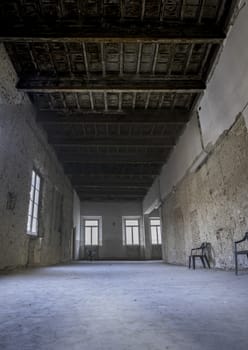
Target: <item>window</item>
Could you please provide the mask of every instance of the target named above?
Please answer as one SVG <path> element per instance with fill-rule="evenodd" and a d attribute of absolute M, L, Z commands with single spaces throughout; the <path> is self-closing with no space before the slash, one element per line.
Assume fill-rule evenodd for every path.
<path fill-rule="evenodd" d="M 27 233 L 31 235 L 38 235 L 38 226 L 39 206 L 40 199 L 41 179 L 40 177 L 35 170 L 33 170 L 32 173 L 32 178 L 30 194 L 29 206 L 28 215 L 27 229 Z"/>
<path fill-rule="evenodd" d="M 55 231 L 60 232 L 62 231 L 63 223 L 63 204 L 64 200 L 63 196 L 55 186 L 54 193 L 54 213 L 53 217 L 54 221 L 53 223 L 54 229 Z"/>
<path fill-rule="evenodd" d="M 85 245 L 94 246 L 99 245 L 99 220 L 97 219 L 85 219 L 84 222 L 85 243 Z"/>
<path fill-rule="evenodd" d="M 139 219 L 130 219 L 124 218 L 124 232 L 125 234 L 124 241 L 126 245 L 139 245 L 140 240 L 139 233 Z"/>
<path fill-rule="evenodd" d="M 150 222 L 151 238 L 151 243 L 154 245 L 160 245 L 161 243 L 161 233 L 160 218 L 150 218 Z"/>

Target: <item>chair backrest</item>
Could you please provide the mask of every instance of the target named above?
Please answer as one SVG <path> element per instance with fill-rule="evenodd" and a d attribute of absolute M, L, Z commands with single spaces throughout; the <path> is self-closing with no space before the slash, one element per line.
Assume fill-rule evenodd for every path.
<path fill-rule="evenodd" d="M 203 242 L 201 245 L 201 249 L 207 249 L 210 245 L 210 243 L 208 242 Z"/>
<path fill-rule="evenodd" d="M 238 244 L 245 241 L 246 240 L 248 240 L 248 232 L 246 232 L 244 236 L 241 240 L 235 242 L 235 244 Z"/>

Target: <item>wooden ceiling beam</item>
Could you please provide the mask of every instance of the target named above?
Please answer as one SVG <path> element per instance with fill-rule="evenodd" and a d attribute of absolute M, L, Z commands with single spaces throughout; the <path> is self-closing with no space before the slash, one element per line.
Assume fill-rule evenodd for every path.
<path fill-rule="evenodd" d="M 80 138 L 66 137 L 48 136 L 48 141 L 56 147 L 62 146 L 63 147 L 67 146 L 68 147 L 82 147 L 90 145 L 100 146 L 101 145 L 111 145 L 116 147 L 126 145 L 126 146 L 149 147 L 149 148 L 158 147 L 171 148 L 175 146 L 176 142 L 175 137 L 171 137 L 167 136 L 163 137 L 145 136 L 139 137 L 141 136 L 124 137 L 120 136 L 98 137 L 84 137 Z"/>
<path fill-rule="evenodd" d="M 77 174 L 79 175 L 70 176 L 70 178 L 74 186 L 74 187 L 81 186 L 127 186 L 144 187 L 149 188 L 154 180 L 153 176 L 149 176 L 131 175 L 133 176 L 124 175 L 117 177 L 116 175 L 111 177 L 111 175 L 103 176 L 102 176 L 98 174 L 94 174 L 93 176 L 87 175 L 83 175 Z"/>
<path fill-rule="evenodd" d="M 152 154 L 152 155 L 145 153 L 127 153 L 123 155 L 122 153 L 114 154 L 92 154 L 94 155 L 88 154 L 77 154 L 73 153 L 59 153 L 58 156 L 60 160 L 61 160 L 63 164 L 77 163 L 88 164 L 128 164 L 161 164 L 161 165 L 165 162 L 166 158 L 162 155 L 156 155 Z"/>
<path fill-rule="evenodd" d="M 147 186 L 135 184 L 130 184 L 132 183 L 126 184 L 115 184 L 117 185 L 107 184 L 103 183 L 99 185 L 100 184 L 94 184 L 86 185 L 82 183 L 83 184 L 74 185 L 75 190 L 79 191 L 82 190 L 91 190 L 97 189 L 101 190 L 104 189 L 111 190 L 111 189 L 115 190 L 120 189 L 121 191 L 128 190 L 147 190 L 149 187 L 149 185 Z"/>
<path fill-rule="evenodd" d="M 124 175 L 129 176 L 138 175 L 140 176 L 144 175 L 153 176 L 157 176 L 160 166 L 155 165 L 145 166 L 147 165 L 132 164 L 128 166 L 123 165 L 123 166 L 115 164 L 108 164 L 104 165 L 98 164 L 79 164 L 76 163 L 72 164 L 68 164 L 64 165 L 65 173 L 69 176 L 74 176 L 79 174 L 84 175 L 95 175 L 97 174 L 103 176 L 115 176 Z"/>
<path fill-rule="evenodd" d="M 192 24 L 178 24 L 174 25 L 164 24 L 141 24 L 137 22 L 131 26 L 124 23 L 109 26 L 105 28 L 96 25 L 95 23 L 86 27 L 81 25 L 76 27 L 67 27 L 66 25 L 62 28 L 57 25 L 57 27 L 41 27 L 33 26 L 32 29 L 22 26 L 9 26 L 5 23 L 2 23 L 0 29 L 0 41 L 5 42 L 18 42 L 22 41 L 29 42 L 68 42 L 101 43 L 163 43 L 167 44 L 178 43 L 208 43 L 219 44 L 224 40 L 226 36 L 222 29 L 218 25 Z"/>
<path fill-rule="evenodd" d="M 81 188 L 76 188 L 76 190 L 82 193 L 83 192 L 91 193 L 92 194 L 96 193 L 103 194 L 115 194 L 117 193 L 118 195 L 125 194 L 138 194 L 142 195 L 146 194 L 147 190 L 147 188 L 128 188 L 118 187 L 120 188 L 113 187 L 109 187 L 93 188 L 89 188 L 79 187 Z"/>
<path fill-rule="evenodd" d="M 140 119 L 140 121 L 134 119 L 128 118 L 125 120 L 118 121 L 118 118 L 111 118 L 106 117 L 92 118 L 92 120 L 88 120 L 91 118 L 73 118 L 69 119 L 69 118 L 58 117 L 58 118 L 55 117 L 50 119 L 46 119 L 42 120 L 40 118 L 36 120 L 41 123 L 45 126 L 52 127 L 80 125 L 82 126 L 87 125 L 93 125 L 95 124 L 100 126 L 113 125 L 126 125 L 131 123 L 131 126 L 159 125 L 164 126 L 182 126 L 186 124 L 189 119 L 185 120 L 186 121 L 180 120 L 163 120 L 155 118 L 150 120 Z M 106 121 L 103 120 L 106 119 Z"/>
<path fill-rule="evenodd" d="M 129 194 L 120 194 L 122 195 L 107 193 L 109 194 L 96 194 L 92 195 L 91 193 L 84 193 L 78 192 L 78 195 L 81 201 L 94 201 L 92 202 L 101 201 L 142 201 L 142 200 L 144 197 L 144 195 L 135 195 L 135 193 Z"/>
<path fill-rule="evenodd" d="M 130 124 L 134 125 L 134 123 L 147 125 L 150 124 L 177 125 L 182 125 L 188 122 L 190 118 L 191 114 L 189 111 L 179 109 L 169 110 L 162 110 L 148 109 L 146 110 L 129 110 L 121 112 L 114 111 L 102 112 L 89 112 L 85 111 L 72 113 L 70 110 L 66 113 L 50 112 L 44 112 L 38 111 L 36 117 L 37 121 L 45 125 L 81 125 L 85 123 L 90 124 L 90 123 L 105 124 Z"/>
<path fill-rule="evenodd" d="M 26 79 L 22 77 L 17 84 L 17 89 L 21 91 L 33 93 L 68 93 L 101 92 L 106 93 L 134 92 L 138 93 L 140 92 L 173 93 L 173 92 L 180 93 L 201 93 L 206 87 L 205 82 L 198 80 L 166 80 L 162 82 L 160 81 L 144 81 L 140 82 L 134 81 L 129 82 L 125 81 L 123 83 L 120 79 L 116 81 L 103 81 L 101 78 L 101 81 L 88 82 L 83 79 L 71 79 L 61 78 L 51 79 L 31 78 L 30 77 Z"/>

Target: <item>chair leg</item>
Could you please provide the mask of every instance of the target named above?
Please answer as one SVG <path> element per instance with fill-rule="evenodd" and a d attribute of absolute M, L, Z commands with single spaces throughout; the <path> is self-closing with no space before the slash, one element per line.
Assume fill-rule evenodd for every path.
<path fill-rule="evenodd" d="M 235 255 L 235 274 L 238 275 L 238 258 L 236 252 Z"/>
<path fill-rule="evenodd" d="M 208 267 L 210 270 L 210 264 L 208 259 L 205 253 L 204 257 Z"/>
<path fill-rule="evenodd" d="M 195 256 L 192 256 L 193 262 L 193 268 L 195 271 Z"/>
<path fill-rule="evenodd" d="M 200 257 L 200 258 L 204 268 L 206 268 L 205 262 L 203 256 Z"/>
<path fill-rule="evenodd" d="M 188 266 L 190 270 L 191 267 L 191 256 L 189 256 L 189 265 Z"/>

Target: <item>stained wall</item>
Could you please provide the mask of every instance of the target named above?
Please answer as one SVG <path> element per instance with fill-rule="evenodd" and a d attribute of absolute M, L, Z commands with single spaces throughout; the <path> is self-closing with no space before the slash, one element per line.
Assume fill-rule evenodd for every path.
<path fill-rule="evenodd" d="M 29 265 L 42 265 L 53 264 L 63 261 L 67 261 L 71 258 L 73 198 L 73 191 L 70 183 L 64 174 L 63 170 L 56 157 L 54 152 L 48 143 L 44 131 L 35 123 L 35 112 L 27 96 L 18 92 L 15 88 L 17 78 L 3 46 L 1 44 L 0 49 L 0 269 L 7 269 Z M 32 169 L 37 169 L 42 179 L 42 185 L 39 228 L 39 237 L 33 237 L 27 234 L 27 221 Z"/>

